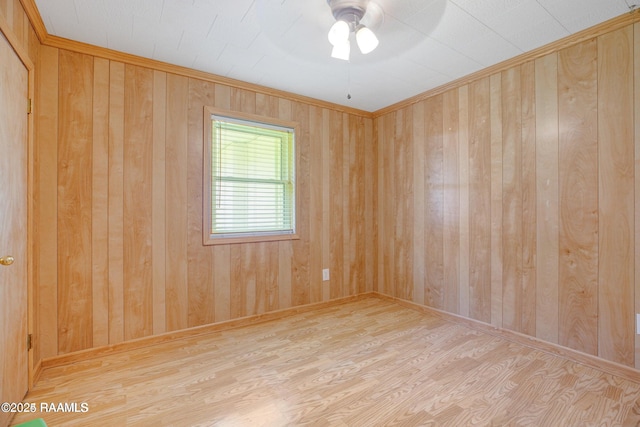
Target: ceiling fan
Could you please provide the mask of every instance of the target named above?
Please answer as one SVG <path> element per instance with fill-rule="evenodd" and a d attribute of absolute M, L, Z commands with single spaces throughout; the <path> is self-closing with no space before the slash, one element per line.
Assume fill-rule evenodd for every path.
<path fill-rule="evenodd" d="M 356 43 L 362 54 L 367 54 L 373 51 L 378 46 L 379 41 L 371 27 L 380 24 L 383 18 L 383 12 L 379 5 L 369 0 L 326 0 L 336 21 L 331 27 L 328 33 L 328 37 L 329 41 L 333 47 L 331 55 L 332 57 L 343 60 L 349 60 L 350 56 L 351 46 L 350 37 L 352 33 L 355 34 Z M 369 21 L 371 25 L 367 26 L 364 21 Z"/>

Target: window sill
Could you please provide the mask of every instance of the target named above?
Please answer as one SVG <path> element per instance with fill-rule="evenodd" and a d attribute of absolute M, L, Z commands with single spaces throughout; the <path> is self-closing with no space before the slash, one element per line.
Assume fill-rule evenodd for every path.
<path fill-rule="evenodd" d="M 216 245 L 238 244 L 247 243 L 255 243 L 279 241 L 299 240 L 301 238 L 296 234 L 284 234 L 280 235 L 251 236 L 231 237 L 215 237 L 209 236 L 204 238 L 203 245 L 207 246 Z"/>

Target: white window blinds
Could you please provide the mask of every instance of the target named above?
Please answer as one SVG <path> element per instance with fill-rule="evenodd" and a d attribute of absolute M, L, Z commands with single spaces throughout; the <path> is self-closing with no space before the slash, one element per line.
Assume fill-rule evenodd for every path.
<path fill-rule="evenodd" d="M 220 116 L 212 114 L 211 169 L 211 237 L 235 237 L 277 234 L 295 234 L 295 175 L 294 130 L 290 128 Z"/>

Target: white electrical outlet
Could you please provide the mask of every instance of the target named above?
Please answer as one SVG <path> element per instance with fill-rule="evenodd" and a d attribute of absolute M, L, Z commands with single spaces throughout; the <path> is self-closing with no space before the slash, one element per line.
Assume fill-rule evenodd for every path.
<path fill-rule="evenodd" d="M 323 281 L 327 281 L 331 279 L 330 278 L 329 269 L 323 269 L 322 271 Z"/>
<path fill-rule="evenodd" d="M 636 314 L 636 334 L 640 334 L 640 314 Z"/>

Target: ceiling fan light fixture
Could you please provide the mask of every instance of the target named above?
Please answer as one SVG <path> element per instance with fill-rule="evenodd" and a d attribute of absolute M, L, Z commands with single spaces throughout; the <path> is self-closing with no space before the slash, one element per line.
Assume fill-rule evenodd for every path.
<path fill-rule="evenodd" d="M 332 50 L 331 56 L 334 58 L 343 60 L 348 61 L 350 56 L 350 43 L 348 38 L 342 42 L 335 45 Z"/>
<path fill-rule="evenodd" d="M 374 11 L 370 15 L 381 17 L 382 11 L 377 4 L 370 0 L 326 0 L 336 21 L 331 27 L 328 34 L 329 41 L 333 47 L 331 57 L 348 60 L 350 51 L 350 34 L 354 33 L 357 45 L 362 54 L 367 54 L 374 50 L 379 45 L 379 40 L 372 30 L 360 22 L 364 19 L 369 26 L 377 24 L 374 18 L 369 17 L 369 22 L 365 16 L 369 7 Z"/>
<path fill-rule="evenodd" d="M 379 41 L 373 31 L 361 24 L 356 30 L 356 41 L 360 50 L 363 54 L 367 54 L 374 50 L 378 45 Z"/>
<path fill-rule="evenodd" d="M 337 20 L 332 26 L 329 31 L 328 36 L 329 41 L 334 47 L 349 41 L 350 28 L 348 23 L 342 20 Z"/>

